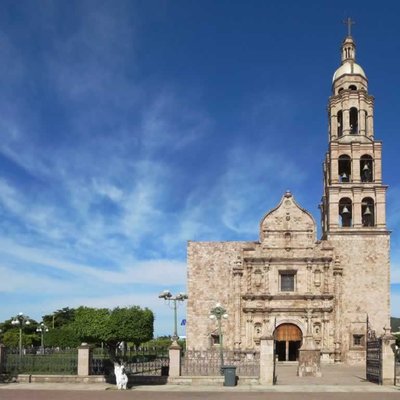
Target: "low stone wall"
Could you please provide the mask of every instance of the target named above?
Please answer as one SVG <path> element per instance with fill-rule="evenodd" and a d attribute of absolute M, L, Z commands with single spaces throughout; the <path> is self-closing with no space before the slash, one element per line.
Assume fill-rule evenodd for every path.
<path fill-rule="evenodd" d="M 106 383 L 115 384 L 115 377 L 113 376 L 105 377 L 107 376 L 95 375 L 82 376 L 74 375 L 40 375 L 21 374 L 11 377 L 13 381 L 24 383 Z M 168 383 L 168 376 L 134 376 L 130 375 L 128 378 L 130 384 L 147 385 L 162 385 Z M 10 381 L 10 376 L 8 375 L 0 375 L 0 381 Z"/>
<path fill-rule="evenodd" d="M 211 385 L 216 386 L 222 386 L 224 382 L 224 376 L 182 376 L 178 377 L 168 377 L 168 384 L 180 385 L 201 386 Z M 247 376 L 245 377 L 238 377 L 237 383 L 240 387 L 240 385 L 259 385 L 259 377 L 253 377 Z"/>
<path fill-rule="evenodd" d="M 88 376 L 68 375 L 38 375 L 20 374 L 16 376 L 16 381 L 23 383 L 102 383 L 106 382 L 106 377 L 102 376 L 98 376 L 92 375 Z"/>

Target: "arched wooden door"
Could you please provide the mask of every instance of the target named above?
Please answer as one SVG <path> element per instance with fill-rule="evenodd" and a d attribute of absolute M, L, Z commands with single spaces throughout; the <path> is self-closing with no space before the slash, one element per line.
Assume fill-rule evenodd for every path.
<path fill-rule="evenodd" d="M 278 361 L 297 361 L 298 359 L 299 348 L 301 347 L 302 339 L 302 333 L 299 327 L 294 324 L 287 323 L 280 325 L 276 328 L 274 333 L 275 345 L 275 352 L 277 356 Z"/>

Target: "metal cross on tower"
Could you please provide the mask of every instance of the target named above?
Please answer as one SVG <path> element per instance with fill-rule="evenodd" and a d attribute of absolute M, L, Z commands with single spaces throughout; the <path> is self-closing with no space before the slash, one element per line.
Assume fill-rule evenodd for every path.
<path fill-rule="evenodd" d="M 354 22 L 349 16 L 347 19 L 342 22 L 347 25 L 348 31 L 348 36 L 351 37 L 351 26 L 355 24 L 355 20 Z"/>

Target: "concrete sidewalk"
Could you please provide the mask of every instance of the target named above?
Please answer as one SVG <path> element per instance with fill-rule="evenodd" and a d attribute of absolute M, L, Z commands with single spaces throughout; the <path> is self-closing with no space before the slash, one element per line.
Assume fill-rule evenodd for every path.
<path fill-rule="evenodd" d="M 302 393 L 322 392 L 337 393 L 369 393 L 400 393 L 400 386 L 382 386 L 366 381 L 365 376 L 365 367 L 361 366 L 350 366 L 335 364 L 324 365 L 322 369 L 322 377 L 318 378 L 314 377 L 298 377 L 296 373 L 297 367 L 297 363 L 292 364 L 286 363 L 276 365 L 277 385 L 271 386 L 266 386 L 255 384 L 243 384 L 233 387 L 225 387 L 220 384 L 198 385 L 181 385 L 171 384 L 149 385 L 133 385 L 127 390 L 134 391 L 159 392 L 235 392 L 239 393 L 250 392 L 264 392 L 277 393 L 281 392 Z M 19 383 L 0 383 L 0 390 L 52 390 L 75 391 L 116 391 L 116 386 L 105 382 L 89 383 L 34 383 L 23 382 Z"/>
<path fill-rule="evenodd" d="M 252 385 L 242 385 L 233 387 L 196 385 L 169 385 L 159 385 L 133 386 L 127 390 L 131 391 L 164 392 L 290 392 L 295 393 L 318 392 L 368 392 L 379 393 L 396 392 L 400 394 L 400 386 L 383 386 L 371 384 L 349 385 L 276 385 L 272 386 Z M 116 386 L 104 383 L 72 383 L 68 384 L 62 383 L 10 383 L 8 384 L 0 384 L 0 390 L 45 390 L 84 391 L 106 391 L 104 390 L 116 391 Z"/>

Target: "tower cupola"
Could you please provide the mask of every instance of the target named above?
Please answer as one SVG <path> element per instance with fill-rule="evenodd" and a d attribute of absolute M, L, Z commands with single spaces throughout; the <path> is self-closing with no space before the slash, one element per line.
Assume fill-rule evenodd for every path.
<path fill-rule="evenodd" d="M 351 33 L 351 26 L 355 23 L 349 18 L 344 22 L 348 27 L 348 33 L 341 45 L 341 65 L 334 73 L 332 81 L 332 90 L 333 94 L 337 94 L 344 89 L 359 89 L 367 91 L 367 77 L 362 67 L 356 63 L 356 45 Z"/>
<path fill-rule="evenodd" d="M 342 59 L 342 64 L 346 62 L 355 62 L 355 51 L 356 47 L 353 39 L 351 36 L 347 36 L 344 40 L 342 44 L 341 51 L 342 56 L 341 61 Z"/>

